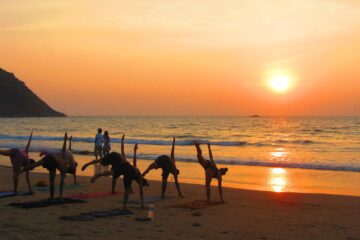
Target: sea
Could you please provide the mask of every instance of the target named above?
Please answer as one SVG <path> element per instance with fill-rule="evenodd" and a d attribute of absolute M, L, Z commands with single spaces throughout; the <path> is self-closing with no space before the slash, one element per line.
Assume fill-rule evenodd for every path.
<path fill-rule="evenodd" d="M 112 151 L 120 152 L 120 143 L 122 134 L 126 135 L 125 141 L 127 158 L 131 159 L 135 142 L 139 144 L 138 157 L 141 161 L 141 167 L 144 168 L 159 155 L 170 154 L 172 137 L 176 136 L 176 146 L 175 153 L 177 164 L 182 167 L 181 176 L 184 182 L 203 184 L 204 180 L 203 171 L 197 161 L 195 149 L 193 145 L 194 140 L 204 144 L 210 143 L 216 163 L 229 167 L 229 172 L 224 178 L 225 186 L 249 189 L 282 192 L 297 192 L 354 195 L 360 196 L 360 117 L 198 117 L 165 117 L 143 116 L 122 116 L 106 117 L 73 116 L 62 118 L 0 118 L 0 149 L 24 148 L 28 139 L 30 132 L 34 130 L 34 135 L 30 150 L 35 159 L 40 157 L 36 153 L 45 150 L 56 150 L 62 147 L 63 136 L 65 132 L 74 137 L 72 148 L 81 164 L 93 159 L 94 140 L 98 127 L 108 131 L 111 139 Z M 4 157 L 0 157 L 0 165 L 10 165 L 10 161 Z M 160 180 L 160 172 L 151 174 L 153 179 Z M 202 144 L 204 156 L 208 157 L 207 147 Z"/>

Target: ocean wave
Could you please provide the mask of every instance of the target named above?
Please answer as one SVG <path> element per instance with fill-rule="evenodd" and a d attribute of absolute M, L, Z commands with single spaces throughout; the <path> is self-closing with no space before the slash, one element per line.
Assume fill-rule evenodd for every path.
<path fill-rule="evenodd" d="M 169 140 L 144 139 L 125 139 L 125 144 L 133 144 L 137 143 L 143 145 L 151 145 L 168 146 L 172 146 L 172 141 L 169 136 Z M 223 141 L 211 141 L 211 144 L 217 146 L 244 146 L 250 144 L 245 141 L 229 141 L 231 142 Z M 210 141 L 193 138 L 195 139 L 193 140 L 177 140 L 176 143 L 177 146 L 191 146 L 195 140 L 201 144 L 206 144 Z M 57 137 L 37 136 L 33 136 L 32 141 L 63 141 L 63 137 Z M 0 140 L 28 140 L 28 136 L 22 136 L 4 135 L 0 135 Z M 92 143 L 94 142 L 94 138 L 80 137 L 73 137 L 73 142 Z M 111 138 L 111 143 L 121 143 L 121 138 Z"/>
<path fill-rule="evenodd" d="M 304 145 L 319 143 L 311 140 L 285 140 L 279 139 L 281 140 L 276 140 L 275 143 L 280 144 L 289 144 Z"/>
<path fill-rule="evenodd" d="M 302 139 L 294 140 L 285 140 L 281 139 L 273 141 L 261 142 L 235 141 L 212 141 L 204 140 L 203 138 L 190 135 L 181 135 L 177 138 L 176 145 L 179 146 L 188 146 L 193 145 L 193 141 L 195 140 L 201 144 L 206 144 L 210 142 L 213 146 L 234 147 L 251 146 L 262 147 L 266 146 L 293 145 L 299 145 L 320 144 L 320 142 L 316 142 L 308 139 L 300 140 Z M 171 137 L 168 137 L 169 140 L 153 139 L 145 139 L 129 138 L 125 139 L 125 144 L 134 144 L 136 143 L 144 145 L 172 146 L 172 142 Z M 63 136 L 33 136 L 33 141 L 63 141 Z M 28 136 L 12 135 L 0 135 L 0 140 L 28 140 Z M 73 137 L 73 142 L 90 143 L 94 142 L 94 137 Z M 121 138 L 111 138 L 111 143 L 121 143 Z"/>
<path fill-rule="evenodd" d="M 338 165 L 307 163 L 300 163 L 288 162 L 284 163 L 274 162 L 270 162 L 258 160 L 252 160 L 230 159 L 218 159 L 215 161 L 219 164 L 239 166 L 259 166 L 263 167 L 284 168 L 291 168 L 302 169 L 317 170 L 340 171 L 345 171 L 360 172 L 360 166 L 350 166 Z M 150 160 L 154 160 L 158 156 L 154 155 L 141 154 L 137 156 L 139 159 Z M 182 162 L 190 162 L 197 163 L 197 159 L 192 159 L 188 157 L 176 157 L 176 160 Z"/>
<path fill-rule="evenodd" d="M 360 166 L 339 165 L 314 163 L 308 163 L 286 162 L 276 162 L 257 159 L 245 160 L 247 159 L 231 159 L 229 158 L 225 159 L 220 157 L 215 160 L 219 164 L 239 166 L 255 166 L 279 168 L 289 168 L 304 169 L 317 170 L 340 171 L 345 171 L 360 172 Z M 33 146 L 30 149 L 31 152 L 39 152 L 43 151 L 52 152 L 57 152 L 61 150 L 60 148 L 54 148 Z M 180 162 L 184 162 L 197 163 L 197 159 L 192 156 L 176 156 L 176 160 Z M 86 156 L 94 156 L 93 151 L 80 149 L 74 149 L 71 151 L 75 154 Z M 137 154 L 138 159 L 147 160 L 155 160 L 158 155 L 152 154 Z M 22 144 L 0 144 L 0 148 L 23 148 Z M 127 159 L 131 159 L 133 156 L 129 154 Z"/>
<path fill-rule="evenodd" d="M 318 134 L 323 133 L 336 133 L 339 131 L 333 130 L 317 129 L 303 129 L 300 131 L 304 132 L 315 133 L 313 134 L 320 133 Z"/>
<path fill-rule="evenodd" d="M 340 171 L 345 171 L 360 172 L 360 166 L 355 166 L 333 165 L 327 164 L 305 163 L 283 162 L 284 163 L 276 162 L 270 162 L 258 160 L 253 160 L 231 159 L 216 159 L 217 164 L 240 166 L 253 166 L 279 168 L 289 168 L 300 169 L 317 170 Z M 154 160 L 159 156 L 152 154 L 137 154 L 138 159 L 147 160 Z M 197 163 L 197 159 L 194 159 L 190 157 L 177 156 L 175 161 L 184 162 Z M 82 152 L 86 155 L 93 155 L 93 152 Z M 128 159 L 132 159 L 132 155 L 128 155 Z"/>

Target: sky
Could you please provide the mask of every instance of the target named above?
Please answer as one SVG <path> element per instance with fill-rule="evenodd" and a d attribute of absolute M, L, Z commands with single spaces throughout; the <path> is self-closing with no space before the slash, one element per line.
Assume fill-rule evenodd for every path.
<path fill-rule="evenodd" d="M 307 0 L 303 1 L 287 0 L 232 0 L 214 1 L 134 0 L 130 1 L 58 0 L 54 1 L 0 0 L 0 67 L 13 73 L 52 107 L 69 115 L 250 115 L 254 114 L 275 116 L 330 115 L 360 115 L 360 2 L 355 0 Z M 288 79 L 289 87 L 281 93 L 270 87 L 269 82 L 280 75 Z"/>

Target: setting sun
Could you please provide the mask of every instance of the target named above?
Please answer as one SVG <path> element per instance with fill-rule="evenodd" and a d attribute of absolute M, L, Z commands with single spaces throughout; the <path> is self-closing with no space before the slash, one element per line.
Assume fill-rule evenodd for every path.
<path fill-rule="evenodd" d="M 280 76 L 275 76 L 270 79 L 269 82 L 269 87 L 275 92 L 279 93 L 283 93 L 288 91 L 290 87 L 290 80 L 288 76 L 282 75 L 278 75 Z"/>

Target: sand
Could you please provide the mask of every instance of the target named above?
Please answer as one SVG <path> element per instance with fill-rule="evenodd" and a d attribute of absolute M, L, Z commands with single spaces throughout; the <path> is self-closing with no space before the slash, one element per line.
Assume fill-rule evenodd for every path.
<path fill-rule="evenodd" d="M 129 205 L 129 209 L 135 214 L 108 218 L 101 218 L 90 221 L 61 221 L 59 217 L 79 214 L 84 212 L 110 210 L 121 207 L 122 195 L 90 199 L 85 203 L 80 203 L 36 209 L 20 209 L 5 205 L 14 202 L 22 202 L 48 198 L 48 192 L 42 192 L 36 191 L 34 196 L 22 196 L 0 199 L 0 239 L 152 239 L 320 239 L 360 239 L 360 197 L 313 194 L 283 193 L 267 192 L 225 188 L 224 193 L 226 204 L 219 205 L 214 202 L 211 206 L 207 206 L 201 201 L 205 198 L 203 186 L 192 184 L 181 184 L 185 199 L 177 199 L 175 185 L 169 182 L 167 195 L 171 198 L 155 203 L 155 219 L 151 222 L 143 222 L 135 221 L 135 217 L 147 217 L 147 210 L 141 210 L 137 204 Z M 101 178 L 94 184 L 90 184 L 89 177 L 78 177 L 82 188 L 66 189 L 64 195 L 111 190 L 111 178 Z M 0 167 L 0 190 L 7 190 L 12 189 L 12 169 L 7 167 Z M 160 182 L 152 181 L 150 187 L 145 189 L 145 196 L 158 196 L 160 192 Z M 32 173 L 31 178 L 33 185 L 40 180 L 47 181 L 48 175 L 41 173 Z M 138 189 L 135 183 L 133 186 L 135 193 L 130 196 L 131 201 L 138 199 Z M 24 176 L 21 176 L 19 190 L 26 190 Z M 212 196 L 214 201 L 218 200 L 217 188 L 212 188 Z M 70 175 L 66 180 L 68 185 L 72 185 L 72 179 Z M 119 180 L 117 190 L 122 191 L 123 185 Z"/>

